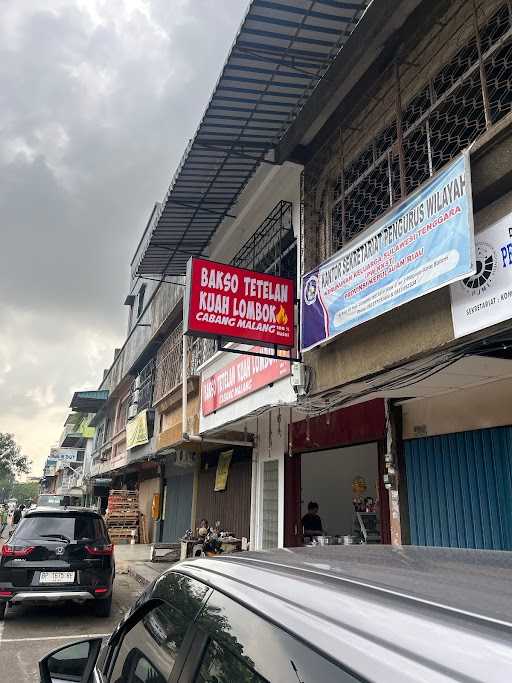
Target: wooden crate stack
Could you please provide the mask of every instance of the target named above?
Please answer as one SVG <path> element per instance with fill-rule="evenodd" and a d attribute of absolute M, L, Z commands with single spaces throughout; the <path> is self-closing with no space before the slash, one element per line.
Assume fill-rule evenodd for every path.
<path fill-rule="evenodd" d="M 125 543 L 130 543 L 132 538 L 132 531 L 135 530 L 135 542 L 139 541 L 139 504 L 137 491 L 117 490 L 111 490 L 108 500 L 108 512 L 106 517 L 106 521 L 111 540 L 114 544 Z"/>

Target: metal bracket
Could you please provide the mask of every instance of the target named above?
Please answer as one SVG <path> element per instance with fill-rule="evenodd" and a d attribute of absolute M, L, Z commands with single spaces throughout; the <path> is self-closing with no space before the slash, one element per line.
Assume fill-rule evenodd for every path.
<path fill-rule="evenodd" d="M 275 344 L 273 345 L 274 353 L 273 355 L 267 354 L 251 351 L 247 351 L 239 349 L 229 348 L 222 346 L 222 338 L 217 336 L 217 350 L 219 351 L 238 354 L 241 355 L 246 355 L 258 357 L 262 357 L 274 360 L 285 360 L 290 362 L 302 362 L 301 357 L 284 356 L 278 355 L 278 345 Z"/>

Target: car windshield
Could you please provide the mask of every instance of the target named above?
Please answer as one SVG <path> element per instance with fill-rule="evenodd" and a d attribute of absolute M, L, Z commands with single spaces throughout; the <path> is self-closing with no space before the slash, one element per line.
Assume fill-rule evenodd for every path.
<path fill-rule="evenodd" d="M 35 515 L 22 519 L 15 533 L 15 541 L 24 540 L 51 539 L 68 541 L 93 540 L 105 537 L 101 520 L 97 517 L 85 515 Z"/>

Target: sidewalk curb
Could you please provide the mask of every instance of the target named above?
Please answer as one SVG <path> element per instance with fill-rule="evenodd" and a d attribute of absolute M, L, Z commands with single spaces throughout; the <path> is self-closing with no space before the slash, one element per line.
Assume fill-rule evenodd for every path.
<path fill-rule="evenodd" d="M 166 566 L 159 570 L 150 566 L 146 563 L 131 563 L 128 568 L 128 574 L 134 578 L 141 586 L 145 587 L 151 583 L 161 575 L 168 567 Z"/>

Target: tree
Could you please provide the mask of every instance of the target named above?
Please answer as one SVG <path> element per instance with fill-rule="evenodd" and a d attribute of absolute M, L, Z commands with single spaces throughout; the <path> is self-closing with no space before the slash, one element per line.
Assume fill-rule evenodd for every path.
<path fill-rule="evenodd" d="M 14 477 L 8 476 L 0 479 L 0 503 L 6 501 L 12 497 L 12 492 L 15 482 Z"/>
<path fill-rule="evenodd" d="M 39 493 L 39 482 L 15 482 L 12 488 L 11 496 L 17 499 L 18 503 L 24 503 L 37 497 Z"/>
<path fill-rule="evenodd" d="M 14 479 L 17 474 L 28 473 L 30 464 L 27 456 L 23 455 L 20 448 L 16 443 L 12 434 L 6 433 L 0 433 L 0 479 Z"/>

